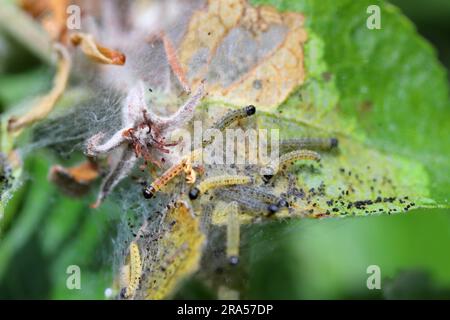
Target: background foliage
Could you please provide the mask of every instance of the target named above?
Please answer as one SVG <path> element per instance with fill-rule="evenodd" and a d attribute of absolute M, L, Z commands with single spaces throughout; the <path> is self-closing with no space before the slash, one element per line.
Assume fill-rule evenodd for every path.
<path fill-rule="evenodd" d="M 258 226 L 245 246 L 249 273 L 245 297 L 298 299 L 313 298 L 450 298 L 450 257 L 447 252 L 450 241 L 450 209 L 414 210 L 407 214 L 344 219 L 307 220 Z M 341 95 L 340 111 L 354 117 L 375 146 L 387 152 L 396 146 L 402 146 L 401 154 L 430 164 L 431 187 L 436 198 L 445 202 L 450 191 L 448 175 L 450 149 L 440 149 L 444 144 L 436 139 L 448 139 L 448 114 L 448 84 L 440 78 L 445 76 L 441 68 L 432 61 L 433 49 L 409 37 L 414 31 L 405 19 L 387 19 L 381 34 L 391 46 L 381 47 L 372 46 L 366 28 L 356 28 L 367 17 L 346 1 L 280 1 L 269 1 L 283 9 L 289 6 L 308 13 L 308 23 L 327 45 L 324 59 L 337 78 L 336 83 Z M 113 227 L 110 222 L 116 213 L 108 205 L 95 214 L 88 212 L 88 201 L 78 201 L 64 197 L 47 180 L 48 167 L 54 162 L 54 155 L 43 152 L 28 158 L 26 168 L 29 178 L 9 204 L 1 228 L 0 255 L 0 298 L 52 298 L 56 299 L 103 298 L 103 291 L 112 283 L 110 272 Z M 4 110 L 47 88 L 52 73 L 37 59 L 12 39 L 2 35 L 0 39 L 0 107 Z M 446 0 L 418 1 L 395 0 L 396 4 L 415 22 L 420 32 L 429 39 L 438 50 L 440 60 L 449 68 L 450 58 L 450 6 Z M 191 280 L 176 295 L 181 298 L 214 297 L 199 281 Z M 379 265 L 383 273 L 382 291 L 366 289 L 366 267 L 373 264 Z M 82 290 L 68 290 L 65 285 L 67 265 L 78 264 L 82 271 Z M 411 114 L 405 119 L 404 109 L 396 111 L 396 104 L 410 98 Z M 404 78 L 388 87 L 389 75 L 397 77 L 398 73 L 415 74 L 414 79 Z M 376 106 L 370 113 L 361 111 L 367 101 Z M 425 115 L 440 123 L 430 121 L 426 127 L 422 127 Z M 404 90 L 417 93 L 405 97 Z M 419 149 L 425 143 L 427 148 Z"/>

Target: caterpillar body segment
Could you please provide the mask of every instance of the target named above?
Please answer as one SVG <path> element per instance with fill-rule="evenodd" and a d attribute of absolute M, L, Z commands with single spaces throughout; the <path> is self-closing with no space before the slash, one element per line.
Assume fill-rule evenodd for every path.
<path fill-rule="evenodd" d="M 237 121 L 251 116 L 255 114 L 256 110 L 255 106 L 250 105 L 243 108 L 237 110 L 233 110 L 229 112 L 223 117 L 212 125 L 211 129 L 217 129 L 221 131 L 225 130 L 228 127 L 233 123 Z M 204 148 L 214 142 L 214 137 L 212 137 L 208 140 L 203 140 L 202 147 Z"/>
<path fill-rule="evenodd" d="M 146 199 L 150 199 L 151 198 L 166 185 L 176 176 L 178 175 L 185 169 L 186 161 L 182 161 L 182 162 L 170 168 L 161 176 L 154 181 L 153 181 L 151 185 L 145 188 L 144 189 L 143 194 Z"/>
<path fill-rule="evenodd" d="M 215 176 L 204 180 L 200 183 L 194 188 L 189 191 L 189 199 L 193 200 L 197 199 L 201 195 L 210 190 L 222 187 L 237 185 L 249 184 L 252 183 L 252 178 L 248 176 L 242 175 L 223 175 L 219 176 Z"/>
<path fill-rule="evenodd" d="M 260 187 L 242 186 L 236 186 L 228 189 L 245 198 L 252 198 L 268 204 L 274 204 L 281 208 L 285 207 L 289 207 L 289 203 L 283 198 L 279 197 Z"/>
<path fill-rule="evenodd" d="M 285 139 L 280 141 L 279 144 L 280 149 L 289 150 L 296 149 L 294 150 L 307 149 L 330 150 L 334 148 L 337 148 L 339 143 L 337 138 L 295 138 L 291 139 Z"/>
<path fill-rule="evenodd" d="M 132 298 L 139 285 L 141 277 L 142 271 L 142 262 L 140 253 L 139 248 L 136 242 L 132 241 L 129 247 L 129 256 L 130 262 L 128 268 L 128 285 L 122 290 L 122 294 L 125 299 Z"/>
<path fill-rule="evenodd" d="M 130 282 L 130 267 L 129 260 L 127 263 L 123 265 L 120 269 L 120 276 L 119 280 L 120 286 L 120 298 L 126 299 L 126 292 Z"/>
<path fill-rule="evenodd" d="M 295 161 L 301 160 L 305 160 L 320 161 L 321 157 L 318 153 L 313 151 L 307 150 L 297 150 L 284 154 L 280 157 L 280 164 L 279 164 L 282 169 L 286 169 L 288 165 L 292 165 Z"/>
<path fill-rule="evenodd" d="M 268 164 L 262 171 L 262 178 L 265 183 L 268 183 L 278 171 L 278 167 L 282 171 L 286 170 L 294 163 L 299 160 L 309 160 L 319 162 L 321 158 L 319 153 L 309 150 L 296 150 L 282 155 L 279 159 L 278 163 L 273 162 Z"/>
<path fill-rule="evenodd" d="M 226 201 L 236 201 L 240 206 L 242 208 L 252 213 L 252 214 L 266 216 L 270 216 L 278 212 L 280 209 L 277 204 L 271 203 L 270 204 L 262 202 L 261 200 L 250 197 L 243 196 L 242 194 L 232 189 L 227 188 L 220 191 L 219 197 Z"/>
<path fill-rule="evenodd" d="M 232 124 L 233 122 L 246 118 L 255 114 L 256 110 L 255 106 L 251 105 L 250 105 L 243 108 L 235 110 L 229 111 L 226 115 L 213 125 L 213 127 L 222 131 L 223 130 Z"/>
<path fill-rule="evenodd" d="M 195 158 L 194 153 L 188 156 L 183 158 L 179 163 L 175 165 L 170 168 L 161 176 L 154 181 L 153 181 L 151 185 L 143 189 L 143 194 L 146 199 L 150 199 L 159 191 L 178 175 L 182 172 L 185 172 L 186 176 L 186 182 L 190 184 L 195 183 L 196 178 L 196 174 L 192 167 L 191 160 Z"/>
<path fill-rule="evenodd" d="M 226 208 L 228 214 L 227 219 L 227 235 L 226 252 L 227 258 L 230 264 L 234 265 L 238 264 L 239 260 L 240 231 L 239 212 L 239 206 L 237 202 L 234 201 L 229 204 Z"/>

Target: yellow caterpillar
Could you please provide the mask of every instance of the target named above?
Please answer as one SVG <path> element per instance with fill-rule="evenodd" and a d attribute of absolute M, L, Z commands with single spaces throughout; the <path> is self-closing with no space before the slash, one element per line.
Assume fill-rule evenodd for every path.
<path fill-rule="evenodd" d="M 217 188 L 226 186 L 248 184 L 252 182 L 251 177 L 242 175 L 222 175 L 220 176 L 215 176 L 204 180 L 194 188 L 190 190 L 189 195 L 189 199 L 193 200 L 197 199 L 199 195 L 203 194 L 209 190 Z"/>
<path fill-rule="evenodd" d="M 195 161 L 198 157 L 200 153 L 201 149 L 197 149 L 190 154 L 184 157 L 179 163 L 175 165 L 170 168 L 165 172 L 150 185 L 143 190 L 143 194 L 146 199 L 150 199 L 159 191 L 178 175 L 183 171 L 186 173 L 186 181 L 189 183 L 194 183 L 196 179 L 196 174 L 192 167 L 192 161 Z"/>
<path fill-rule="evenodd" d="M 143 189 L 143 194 L 146 199 L 150 199 L 151 198 L 160 190 L 166 185 L 176 176 L 180 174 L 186 167 L 186 161 L 184 160 L 179 163 L 180 164 L 175 165 L 170 168 L 161 176 L 154 181 L 153 181 L 151 185 Z"/>
<path fill-rule="evenodd" d="M 139 285 L 142 272 L 142 262 L 138 246 L 136 242 L 132 241 L 129 247 L 129 255 L 130 259 L 129 270 L 129 276 L 127 280 L 128 283 L 124 290 L 122 294 L 125 299 L 129 298 L 133 296 L 137 289 Z"/>
<path fill-rule="evenodd" d="M 213 124 L 212 129 L 219 129 L 217 130 L 223 131 L 224 130 L 234 122 L 245 118 L 251 116 L 255 114 L 256 110 L 255 106 L 251 105 L 250 105 L 243 108 L 236 110 L 234 110 L 229 112 L 222 118 L 217 122 Z M 210 144 L 214 141 L 214 137 L 210 137 L 212 138 L 208 140 L 204 140 L 202 146 L 204 148 Z"/>
<path fill-rule="evenodd" d="M 235 265 L 239 262 L 239 254 L 240 234 L 239 211 L 239 207 L 237 202 L 231 202 L 227 207 L 228 212 L 227 225 L 227 241 L 226 250 L 227 258 L 230 264 Z"/>
<path fill-rule="evenodd" d="M 275 174 L 277 170 L 276 171 L 277 164 L 283 172 L 285 170 L 296 161 L 301 160 L 305 160 L 320 161 L 321 158 L 319 154 L 316 152 L 308 150 L 296 150 L 285 154 L 281 156 L 278 163 L 271 163 L 263 169 L 263 181 L 266 182 L 270 181 Z"/>

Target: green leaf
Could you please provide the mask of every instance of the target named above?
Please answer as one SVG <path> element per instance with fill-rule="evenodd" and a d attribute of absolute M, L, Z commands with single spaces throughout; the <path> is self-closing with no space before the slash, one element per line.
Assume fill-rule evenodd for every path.
<path fill-rule="evenodd" d="M 445 138 L 450 133 L 448 87 L 444 69 L 439 63 L 431 46 L 417 34 L 412 24 L 393 6 L 382 1 L 354 1 L 350 0 L 334 1 L 251 1 L 255 4 L 274 4 L 279 10 L 302 12 L 305 16 L 309 41 L 305 49 L 306 82 L 270 115 L 260 117 L 260 126 L 265 127 L 282 127 L 281 135 L 287 137 L 310 136 L 337 136 L 340 141 L 339 154 L 325 155 L 324 166 L 319 173 L 300 172 L 300 182 L 307 190 L 323 182 L 327 187 L 327 196 L 336 201 L 327 209 L 336 215 L 403 211 L 413 207 L 448 207 L 448 193 L 450 189 L 450 178 L 444 173 L 450 170 L 450 147 Z M 374 4 L 380 5 L 382 26 L 381 30 L 370 30 L 366 27 L 367 7 Z M 368 200 L 372 201 L 382 198 L 376 205 L 361 206 L 361 210 L 349 209 L 347 204 Z M 330 199 L 317 199 L 321 204 Z M 344 192 L 354 189 L 348 196 Z"/>
<path fill-rule="evenodd" d="M 33 70 L 17 74 L 0 75 L 0 102 L 10 108 L 28 98 L 34 97 L 48 89 L 51 83 L 51 79 L 49 71 L 45 68 L 32 69 Z"/>
<path fill-rule="evenodd" d="M 351 184 L 358 187 L 352 195 L 343 197 L 347 204 L 356 200 L 377 199 L 380 190 L 383 197 L 410 196 L 410 200 L 423 207 L 448 206 L 450 147 L 447 143 L 449 130 L 448 88 L 444 70 L 437 61 L 435 52 L 416 32 L 411 24 L 393 7 L 381 1 L 351 0 L 254 1 L 255 4 L 270 3 L 283 10 L 303 12 L 306 17 L 309 40 L 305 50 L 305 64 L 308 71 L 307 82 L 277 109 L 258 118 L 261 126 L 271 127 L 275 124 L 282 128 L 282 135 L 286 137 L 336 135 L 341 140 L 339 153 L 325 154 L 321 170 L 304 170 L 299 172 L 300 183 L 308 190 L 324 181 L 327 185 L 327 198 L 319 199 L 324 207 L 327 199 L 340 197 L 342 189 Z M 401 267 L 413 264 L 433 265 L 441 279 L 448 281 L 448 260 L 442 254 L 445 247 L 431 247 L 436 243 L 448 243 L 445 228 L 448 214 L 432 221 L 432 215 L 421 216 L 413 214 L 414 230 L 407 224 L 396 226 L 395 221 L 405 221 L 403 215 L 393 218 L 394 224 L 386 234 L 375 230 L 384 230 L 390 217 L 373 217 L 365 219 L 352 219 L 340 229 L 336 230 L 337 221 L 301 221 L 283 225 L 289 232 L 288 242 L 280 247 L 273 241 L 270 248 L 284 250 L 273 256 L 267 273 L 261 272 L 261 252 L 268 252 L 268 241 L 276 240 L 284 242 L 278 225 L 271 225 L 272 230 L 258 231 L 263 236 L 252 243 L 255 259 L 250 267 L 260 271 L 252 274 L 251 283 L 259 282 L 249 295 L 257 298 L 267 291 L 267 298 L 280 298 L 287 278 L 290 282 L 287 298 L 318 298 L 328 291 L 328 297 L 338 297 L 337 291 L 352 280 L 362 287 L 365 282 L 365 267 L 373 261 L 379 262 L 392 275 L 397 266 L 390 257 L 401 256 Z M 92 214 L 85 204 L 64 198 L 46 180 L 48 165 L 38 161 L 29 169 L 34 181 L 26 194 L 12 200 L 8 209 L 19 211 L 0 245 L 0 292 L 17 297 L 34 288 L 33 297 L 74 298 L 101 298 L 103 290 L 111 281 L 110 273 L 104 272 L 108 257 L 99 262 L 98 254 L 110 240 L 108 211 Z M 80 265 L 82 269 L 82 291 L 69 291 L 65 285 L 67 265 Z M 367 5 L 378 4 L 382 9 L 382 30 L 368 30 L 365 26 Z M 370 211 L 403 210 L 405 206 L 398 202 L 371 206 Z M 18 94 L 7 89 L 0 92 L 5 101 L 16 101 Z M 38 277 L 26 278 L 30 264 L 40 266 Z M 410 248 L 412 243 L 428 256 L 412 255 Z M 429 227 L 427 235 L 418 236 L 427 222 Z M 343 214 L 347 208 L 338 204 L 337 216 Z M 281 267 L 283 277 L 274 276 L 273 270 Z M 437 242 L 429 236 L 440 227 Z M 375 232 L 376 236 L 368 240 L 369 231 Z M 349 263 L 358 258 L 358 263 L 349 268 Z M 315 290 L 305 294 L 308 284 Z M 357 210 L 356 214 L 366 214 L 365 210 Z M 335 282 L 327 282 L 333 275 Z M 388 255 L 385 248 L 392 248 Z"/>
<path fill-rule="evenodd" d="M 13 221 L 6 225 L 7 219 L 2 221 L 5 232 L 0 245 L 0 293 L 1 298 L 14 297 L 68 299 L 84 298 L 89 299 L 104 297 L 103 291 L 111 284 L 111 270 L 112 260 L 111 233 L 115 222 L 112 218 L 117 216 L 117 210 L 106 205 L 94 213 L 89 209 L 87 201 L 68 198 L 60 193 L 47 179 L 50 162 L 46 154 L 41 152 L 28 158 L 25 164 L 25 170 L 33 174 L 32 178 L 24 180 L 23 194 L 16 194 L 6 209 L 6 217 L 13 217 Z M 78 265 L 81 270 L 81 290 L 69 290 L 66 285 L 67 275 L 66 270 L 69 265 Z M 15 204 L 18 195 L 20 204 Z"/>
<path fill-rule="evenodd" d="M 249 289 L 246 294 L 247 299 L 365 299 L 386 298 L 389 288 L 389 281 L 407 271 L 420 271 L 430 276 L 435 287 L 450 288 L 450 258 L 446 253 L 450 237 L 448 230 L 450 219 L 449 209 L 435 209 L 427 210 L 421 209 L 408 214 L 391 216 L 384 215 L 350 219 L 299 220 L 286 224 L 281 222 L 259 227 L 249 247 L 251 260 L 248 267 L 252 271 L 249 278 Z M 381 270 L 381 290 L 368 290 L 365 284 L 369 275 L 366 271 L 369 265 L 378 265 Z M 406 282 L 412 287 L 403 292 L 408 293 L 413 292 L 418 280 Z M 428 299 L 432 296 L 428 292 L 422 290 L 421 297 Z M 449 290 L 442 298 L 449 299 Z"/>

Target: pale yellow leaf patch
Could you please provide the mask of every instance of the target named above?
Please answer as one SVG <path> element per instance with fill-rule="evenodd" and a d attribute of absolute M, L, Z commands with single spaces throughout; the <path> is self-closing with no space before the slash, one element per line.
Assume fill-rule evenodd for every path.
<path fill-rule="evenodd" d="M 207 89 L 211 100 L 218 100 L 237 105 L 253 104 L 258 106 L 259 110 L 266 111 L 274 109 L 287 98 L 292 91 L 304 82 L 305 76 L 303 46 L 307 39 L 307 34 L 303 27 L 304 21 L 303 15 L 289 12 L 279 13 L 274 8 L 266 6 L 252 7 L 244 0 L 209 0 L 206 9 L 198 10 L 193 14 L 187 31 L 180 48 L 180 60 L 185 73 L 189 75 L 189 80 L 194 84 L 204 79 L 217 62 L 213 60 L 224 40 L 234 31 L 243 30 L 252 34 L 252 38 L 258 46 L 262 46 L 261 37 L 274 27 L 282 27 L 287 29 L 283 40 L 254 64 L 248 66 L 249 70 L 241 75 L 230 84 L 225 85 L 217 81 L 207 81 Z M 199 65 L 193 65 L 203 58 L 204 62 Z M 244 44 L 240 50 L 247 50 Z"/>
<path fill-rule="evenodd" d="M 135 240 L 139 247 L 141 252 L 142 266 L 142 274 L 140 278 L 140 283 L 133 298 L 137 299 L 164 299 L 169 297 L 173 292 L 180 280 L 184 279 L 198 270 L 204 244 L 205 240 L 205 236 L 201 230 L 199 218 L 195 216 L 192 211 L 184 201 L 178 201 L 165 212 L 165 216 L 162 221 L 158 230 L 149 230 L 150 226 L 146 224 L 142 226 Z"/>

